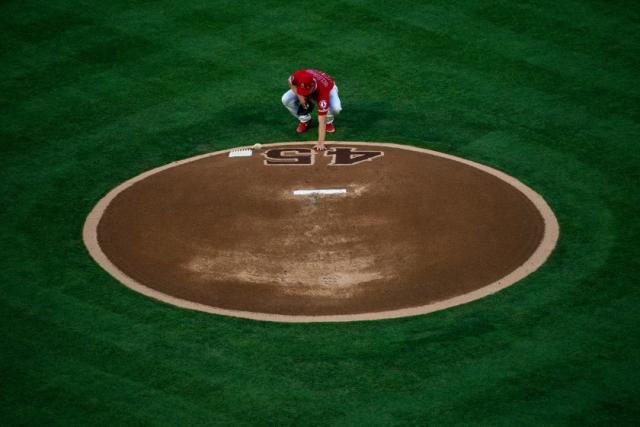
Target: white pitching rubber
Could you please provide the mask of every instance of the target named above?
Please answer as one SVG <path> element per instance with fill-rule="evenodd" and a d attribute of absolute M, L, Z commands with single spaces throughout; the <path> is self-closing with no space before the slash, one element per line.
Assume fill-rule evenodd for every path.
<path fill-rule="evenodd" d="M 308 190 L 297 190 L 293 191 L 294 196 L 317 195 L 322 195 L 343 194 L 348 191 L 345 189 L 310 189 Z"/>

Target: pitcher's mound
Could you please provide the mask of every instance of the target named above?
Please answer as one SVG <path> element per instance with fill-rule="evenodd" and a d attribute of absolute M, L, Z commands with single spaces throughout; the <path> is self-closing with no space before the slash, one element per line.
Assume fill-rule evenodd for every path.
<path fill-rule="evenodd" d="M 506 287 L 538 268 L 552 251 L 558 236 L 558 222 L 542 198 L 517 180 L 488 167 L 433 151 L 392 144 L 337 142 L 325 153 L 315 153 L 307 143 L 270 144 L 257 151 L 217 152 L 167 165 L 133 178 L 110 192 L 94 209 L 85 223 L 84 239 L 93 257 L 118 280 L 141 293 L 179 306 L 254 319 L 288 321 L 334 321 L 391 318 L 429 312 L 476 299 Z"/>

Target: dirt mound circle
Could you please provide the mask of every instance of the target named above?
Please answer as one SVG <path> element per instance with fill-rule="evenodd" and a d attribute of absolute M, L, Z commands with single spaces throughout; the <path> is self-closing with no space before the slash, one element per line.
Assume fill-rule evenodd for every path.
<path fill-rule="evenodd" d="M 327 153 L 315 153 L 307 143 L 268 144 L 260 150 L 228 150 L 187 159 L 149 171 L 118 186 L 99 202 L 85 221 L 84 242 L 97 262 L 123 284 L 148 296 L 182 307 L 246 318 L 292 322 L 368 320 L 422 314 L 470 301 L 497 291 L 525 277 L 540 266 L 554 248 L 559 232 L 555 216 L 542 198 L 519 181 L 489 167 L 433 151 L 393 144 L 334 142 Z"/>

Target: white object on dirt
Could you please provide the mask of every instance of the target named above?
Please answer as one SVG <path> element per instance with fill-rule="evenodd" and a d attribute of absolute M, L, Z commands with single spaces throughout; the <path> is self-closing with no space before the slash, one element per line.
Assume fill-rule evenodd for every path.
<path fill-rule="evenodd" d="M 247 157 L 252 155 L 252 150 L 250 149 L 236 149 L 231 151 L 230 150 L 228 157 Z"/>
<path fill-rule="evenodd" d="M 295 195 L 322 195 L 339 194 L 343 194 L 347 192 L 347 190 L 345 189 L 311 189 L 307 190 L 294 190 L 293 193 Z"/>

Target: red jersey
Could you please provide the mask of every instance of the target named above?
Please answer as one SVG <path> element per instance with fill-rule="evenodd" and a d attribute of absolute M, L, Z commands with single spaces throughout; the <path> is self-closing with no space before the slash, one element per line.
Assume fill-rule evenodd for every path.
<path fill-rule="evenodd" d="M 330 105 L 329 96 L 330 91 L 333 89 L 334 85 L 333 79 L 325 73 L 321 71 L 313 69 L 302 69 L 293 74 L 296 74 L 302 72 L 311 76 L 316 83 L 316 89 L 309 96 L 316 101 L 318 108 L 318 115 L 326 115 L 329 110 Z M 297 86 L 297 82 L 294 81 L 294 77 L 292 74 L 289 78 L 289 82 L 295 86 Z"/>

